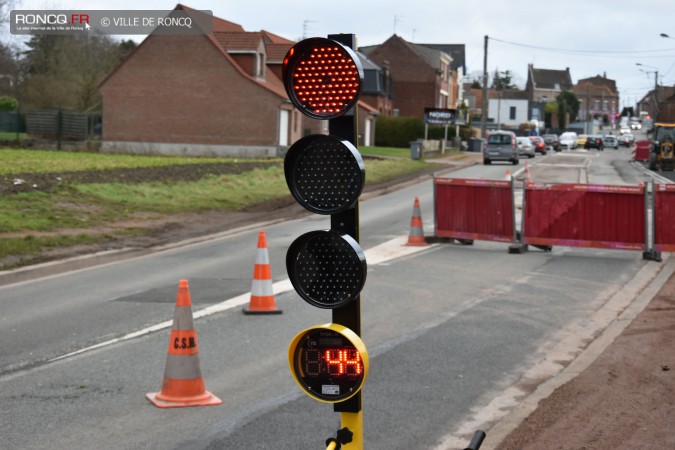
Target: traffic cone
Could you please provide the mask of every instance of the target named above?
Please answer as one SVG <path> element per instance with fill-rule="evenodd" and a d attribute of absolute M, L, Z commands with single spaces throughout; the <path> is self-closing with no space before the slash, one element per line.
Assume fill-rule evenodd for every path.
<path fill-rule="evenodd" d="M 168 352 L 161 392 L 149 393 L 145 395 L 156 407 L 163 408 L 198 406 L 208 406 L 221 404 L 222 400 L 205 390 L 205 385 L 201 373 L 198 352 L 197 334 L 193 327 L 193 322 L 188 280 L 180 280 L 176 301 L 176 305 Z"/>
<path fill-rule="evenodd" d="M 525 180 L 527 184 L 529 184 L 533 183 L 533 179 L 532 179 L 528 163 L 526 160 L 525 172 L 524 170 Z"/>
<path fill-rule="evenodd" d="M 404 245 L 409 246 L 423 246 L 428 245 L 425 239 L 424 235 L 419 200 L 416 196 L 414 202 L 413 215 L 411 221 L 411 227 L 408 242 Z"/>
<path fill-rule="evenodd" d="M 511 173 L 510 169 L 507 169 L 506 172 L 505 180 L 507 181 L 511 181 L 512 179 Z"/>
<path fill-rule="evenodd" d="M 281 314 L 282 310 L 278 309 L 275 303 L 275 298 L 273 290 L 270 264 L 266 241 L 266 237 L 264 231 L 260 231 L 259 233 L 253 278 L 249 305 L 242 310 L 246 314 Z"/>

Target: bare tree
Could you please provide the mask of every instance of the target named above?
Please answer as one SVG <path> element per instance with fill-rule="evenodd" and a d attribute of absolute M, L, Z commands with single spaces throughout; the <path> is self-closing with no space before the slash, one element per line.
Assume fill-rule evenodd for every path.
<path fill-rule="evenodd" d="M 95 110 L 99 108 L 101 100 L 97 88 L 99 83 L 120 61 L 126 52 L 133 47 L 127 42 L 120 43 L 106 36 L 89 35 L 81 36 L 41 35 L 32 37 L 27 44 L 27 50 L 23 53 L 21 62 L 22 82 L 21 90 L 23 101 L 28 108 L 63 108 L 83 110 Z"/>

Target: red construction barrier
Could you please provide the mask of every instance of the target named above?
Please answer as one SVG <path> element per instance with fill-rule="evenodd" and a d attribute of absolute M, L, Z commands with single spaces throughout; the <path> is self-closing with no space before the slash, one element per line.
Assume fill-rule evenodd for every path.
<path fill-rule="evenodd" d="M 654 185 L 655 189 L 654 196 L 654 250 L 658 252 L 664 251 L 675 252 L 675 185 L 671 184 L 664 185 Z"/>
<path fill-rule="evenodd" d="M 511 181 L 435 178 L 434 184 L 435 200 L 435 236 L 462 239 L 487 240 L 505 242 L 512 242 L 514 238 L 514 210 Z"/>
<path fill-rule="evenodd" d="M 651 141 L 640 141 L 636 142 L 636 147 L 633 152 L 635 161 L 649 161 L 650 155 Z"/>
<path fill-rule="evenodd" d="M 531 184 L 525 187 L 524 226 L 523 243 L 535 245 L 557 245 L 636 250 L 645 250 L 645 201 L 644 186 L 585 185 L 577 184 L 551 185 Z"/>

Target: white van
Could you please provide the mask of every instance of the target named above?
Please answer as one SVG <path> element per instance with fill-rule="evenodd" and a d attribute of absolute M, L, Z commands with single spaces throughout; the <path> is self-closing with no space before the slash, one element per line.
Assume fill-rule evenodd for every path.
<path fill-rule="evenodd" d="M 573 132 L 565 132 L 560 135 L 559 140 L 560 148 L 567 149 L 577 149 L 577 141 L 578 137 L 577 133 Z"/>

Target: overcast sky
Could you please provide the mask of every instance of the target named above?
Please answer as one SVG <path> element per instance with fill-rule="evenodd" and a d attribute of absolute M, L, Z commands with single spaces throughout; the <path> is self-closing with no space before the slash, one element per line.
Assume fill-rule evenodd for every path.
<path fill-rule="evenodd" d="M 215 16 L 240 24 L 247 31 L 266 30 L 292 40 L 335 33 L 355 33 L 360 46 L 380 44 L 395 33 L 413 43 L 465 44 L 467 72 L 472 75 L 482 71 L 484 36 L 488 35 L 488 72 L 509 70 L 514 76 L 515 81 L 524 86 L 529 62 L 537 68 L 564 70 L 568 66 L 573 80 L 604 74 L 617 82 L 622 105 L 632 105 L 654 87 L 655 71 L 659 76 L 659 84 L 675 85 L 675 0 L 562 0 L 558 1 L 498 0 L 344 0 L 340 2 L 321 0 L 190 0 L 182 4 L 197 9 L 212 10 Z M 96 10 L 129 9 L 170 10 L 177 5 L 173 2 L 138 0 L 18 0 L 15 9 L 59 9 Z M 660 37 L 661 32 L 670 35 L 673 39 Z"/>

